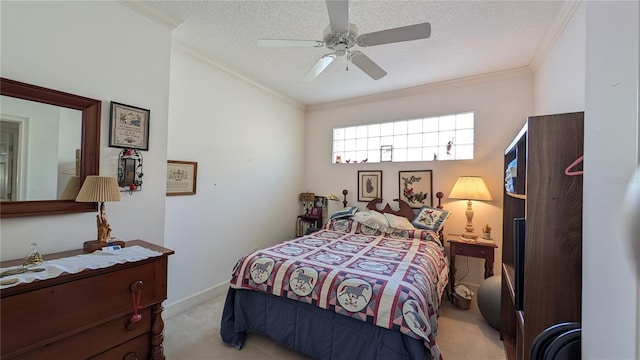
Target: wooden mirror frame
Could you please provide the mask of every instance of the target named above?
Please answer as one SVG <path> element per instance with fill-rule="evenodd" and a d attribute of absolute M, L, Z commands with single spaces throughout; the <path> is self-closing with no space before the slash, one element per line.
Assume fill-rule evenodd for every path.
<path fill-rule="evenodd" d="M 100 126 L 101 108 L 101 101 L 24 83 L 0 77 L 0 95 L 1 95 L 78 110 L 82 112 L 82 128 L 80 176 L 83 182 L 87 175 L 99 175 L 99 167 Z M 2 202 L 0 206 L 0 218 L 20 217 L 97 211 L 97 203 L 84 203 L 71 200 L 30 200 L 25 201 L 10 201 Z"/>

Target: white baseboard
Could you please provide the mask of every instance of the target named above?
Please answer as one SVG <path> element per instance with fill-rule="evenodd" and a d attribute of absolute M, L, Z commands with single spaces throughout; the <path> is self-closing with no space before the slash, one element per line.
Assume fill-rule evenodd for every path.
<path fill-rule="evenodd" d="M 229 287 L 229 282 L 225 280 L 225 282 L 199 292 L 170 304 L 164 305 L 163 318 L 167 319 L 188 309 L 206 302 L 220 295 L 225 295 Z"/>

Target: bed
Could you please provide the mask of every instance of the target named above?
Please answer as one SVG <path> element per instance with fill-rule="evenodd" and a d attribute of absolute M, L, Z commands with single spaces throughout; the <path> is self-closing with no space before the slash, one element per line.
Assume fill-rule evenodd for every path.
<path fill-rule="evenodd" d="M 221 321 L 221 337 L 224 342 L 239 349 L 244 345 L 248 331 L 261 333 L 290 348 L 316 359 L 443 359 L 435 342 L 439 307 L 448 279 L 449 266 L 444 251 L 441 228 L 429 230 L 406 226 L 407 221 L 417 221 L 420 214 L 424 213 L 433 218 L 433 208 L 420 209 L 417 216 L 409 205 L 398 199 L 399 210 L 394 210 L 388 204 L 380 210 L 381 199 L 375 199 L 366 206 L 370 210 L 351 213 L 345 208 L 346 215 L 333 218 L 319 231 L 250 253 L 239 260 L 233 270 Z M 392 219 L 391 224 L 404 227 L 379 226 L 366 218 L 380 218 Z M 439 205 L 440 212 L 444 214 L 437 219 L 444 222 L 449 213 Z"/>

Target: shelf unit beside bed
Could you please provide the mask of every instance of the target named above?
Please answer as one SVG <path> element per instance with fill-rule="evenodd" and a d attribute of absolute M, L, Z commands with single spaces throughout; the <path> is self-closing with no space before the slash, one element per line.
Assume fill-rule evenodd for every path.
<path fill-rule="evenodd" d="M 564 114 L 529 117 L 526 124 L 504 152 L 504 172 L 509 167 L 513 160 L 517 160 L 516 181 L 511 192 L 504 191 L 501 309 L 501 336 L 503 340 L 507 359 L 528 359 L 533 341 L 538 334 L 550 326 L 563 322 L 579 322 L 581 314 L 581 255 L 582 199 L 582 176 L 564 175 L 565 168 L 583 154 L 583 113 Z M 524 232 L 520 229 L 524 223 Z"/>

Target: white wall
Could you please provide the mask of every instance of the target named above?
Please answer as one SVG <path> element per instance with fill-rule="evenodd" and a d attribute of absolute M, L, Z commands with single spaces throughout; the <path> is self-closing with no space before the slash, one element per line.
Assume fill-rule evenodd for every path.
<path fill-rule="evenodd" d="M 101 146 L 100 175 L 117 176 L 117 156 L 120 149 L 108 147 L 109 109 L 110 100 L 151 110 L 149 151 L 143 152 L 144 160 L 143 190 L 131 196 L 125 194 L 120 202 L 106 204 L 114 235 L 125 240 L 140 238 L 158 244 L 164 243 L 164 220 L 167 123 L 169 84 L 170 30 L 116 2 L 2 2 L 1 7 L 0 30 L 1 76 L 8 78 L 87 97 L 102 100 Z M 77 214 L 6 219 L 1 220 L 1 260 L 23 257 L 28 251 L 30 242 L 38 242 L 40 252 L 47 253 L 80 248 L 83 242 L 96 238 L 95 212 Z"/>
<path fill-rule="evenodd" d="M 363 209 L 367 203 L 357 202 L 357 170 L 383 170 L 383 197 L 388 203 L 399 196 L 398 170 L 433 170 L 433 193 L 440 191 L 445 194 L 444 207 L 453 212 L 445 227 L 445 233 L 458 233 L 464 232 L 466 201 L 446 199 L 459 175 L 478 175 L 484 178 L 494 199 L 491 203 L 474 202 L 475 213 L 473 223 L 478 234 L 484 224 L 490 224 L 493 236 L 498 244 L 494 269 L 495 274 L 500 274 L 502 234 L 502 192 L 504 180 L 503 169 L 504 150 L 523 125 L 527 116 L 533 112 L 533 82 L 531 74 L 524 69 L 500 74 L 434 85 L 392 95 L 376 96 L 338 104 L 331 107 L 326 106 L 310 111 L 307 119 L 306 188 L 310 191 L 322 194 L 334 193 L 342 197 L 342 188 L 349 190 L 348 201 Z M 408 119 L 456 112 L 475 111 L 475 160 L 394 163 L 348 164 L 331 164 L 332 128 L 343 126 Z M 483 259 L 469 258 L 469 273 L 463 282 L 478 286 L 483 280 Z M 457 259 L 457 279 L 463 277 L 467 270 L 465 257 Z"/>
<path fill-rule="evenodd" d="M 585 103 L 584 91 L 585 87 L 585 12 L 584 3 L 575 8 L 575 12 L 541 64 L 535 70 L 535 80 L 534 115 L 555 114 L 584 111 Z"/>
<path fill-rule="evenodd" d="M 196 195 L 167 197 L 166 206 L 165 245 L 177 252 L 170 260 L 168 311 L 173 313 L 191 304 L 200 302 L 198 295 L 220 285 L 228 283 L 232 268 L 240 257 L 254 249 L 294 237 L 294 226 L 299 204 L 296 196 L 302 191 L 304 142 L 304 113 L 301 109 L 267 93 L 252 84 L 231 75 L 191 51 L 174 50 L 171 55 L 171 78 L 168 159 L 199 162 Z"/>
<path fill-rule="evenodd" d="M 636 300 L 638 283 L 634 265 L 622 232 L 621 207 L 627 186 L 638 163 L 636 152 L 638 128 L 640 45 L 640 2 L 586 2 L 586 47 L 587 51 L 586 74 L 584 212 L 584 224 L 585 244 L 583 248 L 583 275 L 585 279 L 583 289 L 583 350 L 589 359 L 610 358 L 627 359 L 638 358 L 635 342 L 637 338 L 636 320 L 639 314 Z M 615 144 L 615 151 L 608 151 L 610 144 Z M 602 303 L 607 303 L 607 311 L 602 311 Z"/>
<path fill-rule="evenodd" d="M 536 113 L 541 114 L 585 110 L 585 143 L 583 213 L 583 233 L 582 352 L 585 359 L 637 359 L 636 349 L 638 308 L 637 303 L 637 276 L 633 269 L 633 261 L 623 240 L 620 208 L 627 185 L 638 163 L 637 148 L 638 144 L 639 30 L 640 9 L 637 2 L 588 2 L 581 4 L 563 33 L 536 73 Z"/>

